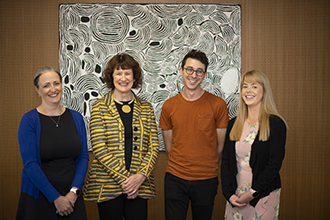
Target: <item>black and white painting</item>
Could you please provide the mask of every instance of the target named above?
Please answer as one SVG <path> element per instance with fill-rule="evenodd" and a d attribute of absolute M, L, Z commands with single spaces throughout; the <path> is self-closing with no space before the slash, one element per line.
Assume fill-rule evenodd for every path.
<path fill-rule="evenodd" d="M 114 55 L 124 52 L 131 55 L 140 63 L 144 75 L 142 88 L 133 91 L 139 96 L 153 104 L 157 123 L 159 123 L 159 118 L 162 106 L 165 100 L 183 91 L 183 83 L 179 70 L 183 57 L 192 49 L 197 49 L 205 52 L 209 60 L 209 64 L 207 77 L 202 84 L 202 88 L 224 99 L 228 106 L 230 118 L 234 117 L 237 111 L 239 98 L 239 87 L 241 63 L 241 5 L 207 4 L 60 4 L 59 9 L 59 59 L 60 71 L 63 76 L 63 93 L 62 104 L 80 112 L 84 117 L 88 132 L 89 120 L 92 103 L 103 96 L 109 91 L 102 79 L 102 72 L 108 62 Z M 161 132 L 159 129 L 160 150 L 164 150 Z"/>

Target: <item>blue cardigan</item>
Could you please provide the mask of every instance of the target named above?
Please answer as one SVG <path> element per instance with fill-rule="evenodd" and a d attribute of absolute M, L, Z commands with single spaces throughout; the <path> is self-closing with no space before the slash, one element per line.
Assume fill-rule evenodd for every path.
<path fill-rule="evenodd" d="M 34 109 L 24 114 L 21 120 L 18 132 L 18 136 L 20 151 L 23 163 L 23 167 L 21 183 L 21 191 L 37 199 L 39 198 L 39 193 L 42 192 L 50 203 L 59 197 L 60 193 L 56 190 L 48 180 L 41 168 L 41 161 L 39 147 L 41 128 L 39 115 L 37 109 Z M 81 151 L 79 156 L 76 161 L 76 169 L 73 181 L 71 186 L 74 186 L 81 189 L 83 185 L 88 166 L 89 156 L 87 150 L 86 127 L 82 115 L 76 111 L 69 109 L 73 117 L 81 143 Z"/>

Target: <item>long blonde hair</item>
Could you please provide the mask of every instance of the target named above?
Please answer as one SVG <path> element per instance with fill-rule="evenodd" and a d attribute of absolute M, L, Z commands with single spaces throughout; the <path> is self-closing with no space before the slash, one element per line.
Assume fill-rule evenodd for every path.
<path fill-rule="evenodd" d="M 240 88 L 242 92 L 242 87 L 244 82 L 257 82 L 262 86 L 263 90 L 263 96 L 259 114 L 259 141 L 267 141 L 270 135 L 270 130 L 269 119 L 270 115 L 275 115 L 282 119 L 287 126 L 285 121 L 282 116 L 278 113 L 273 97 L 271 89 L 270 83 L 267 76 L 263 72 L 256 70 L 252 70 L 247 72 L 243 75 L 241 81 Z M 240 94 L 240 98 L 238 110 L 237 117 L 235 122 L 230 133 L 230 139 L 235 141 L 239 141 L 241 137 L 245 121 L 248 115 L 248 108 Z"/>

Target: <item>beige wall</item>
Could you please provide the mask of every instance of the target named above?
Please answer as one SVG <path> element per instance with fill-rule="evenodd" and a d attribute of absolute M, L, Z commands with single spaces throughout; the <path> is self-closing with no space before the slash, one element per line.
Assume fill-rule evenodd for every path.
<path fill-rule="evenodd" d="M 223 3 L 241 4 L 242 10 L 242 72 L 253 69 L 263 70 L 269 77 L 278 108 L 287 121 L 289 126 L 285 158 L 281 172 L 282 180 L 282 188 L 280 212 L 280 219 L 328 219 L 327 208 L 330 203 L 330 194 L 328 190 L 330 178 L 329 165 L 330 147 L 327 143 L 330 124 L 329 116 L 330 72 L 329 64 L 330 60 L 330 2 L 326 0 L 279 0 L 273 1 L 257 0 L 215 1 L 207 0 L 202 3 Z M 1 13 L 0 54 L 0 100 L 0 219 L 14 219 L 19 196 L 20 178 L 22 167 L 17 138 L 17 131 L 20 119 L 25 112 L 37 106 L 40 102 L 32 86 L 32 78 L 36 70 L 42 66 L 49 65 L 58 68 L 58 34 L 58 7 L 60 3 L 74 3 L 74 1 L 66 0 L 1 0 L 0 7 Z M 163 195 L 163 178 L 167 158 L 163 151 L 159 156 L 155 170 L 158 198 L 149 201 L 149 219 L 164 220 Z M 216 201 L 213 219 L 223 219 L 225 202 L 219 190 Z M 89 219 L 98 219 L 96 204 L 86 203 Z M 201 3 L 201 1 L 194 0 L 156 2 L 159 3 Z M 110 3 L 153 3 L 157 1 L 135 1 L 123 0 Z M 81 0 L 78 3 L 95 3 L 95 1 Z"/>

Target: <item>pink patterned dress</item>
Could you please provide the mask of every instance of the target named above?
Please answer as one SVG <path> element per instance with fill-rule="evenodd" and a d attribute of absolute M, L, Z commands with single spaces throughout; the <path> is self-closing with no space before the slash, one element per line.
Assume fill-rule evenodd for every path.
<path fill-rule="evenodd" d="M 249 204 L 243 207 L 232 207 L 230 203 L 227 200 L 225 215 L 225 219 L 232 220 L 278 220 L 280 197 L 280 193 L 281 189 L 278 189 L 272 192 L 268 196 L 261 198 L 255 208 Z M 238 195 L 249 190 L 250 190 L 252 181 L 252 170 L 249 164 L 251 150 L 251 146 L 258 132 L 258 123 L 254 124 L 250 124 L 245 122 L 242 134 L 240 141 L 236 142 L 236 152 L 237 168 L 238 172 L 236 177 L 237 179 L 238 188 L 236 190 L 236 195 Z"/>

